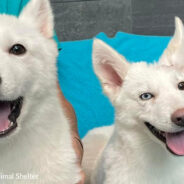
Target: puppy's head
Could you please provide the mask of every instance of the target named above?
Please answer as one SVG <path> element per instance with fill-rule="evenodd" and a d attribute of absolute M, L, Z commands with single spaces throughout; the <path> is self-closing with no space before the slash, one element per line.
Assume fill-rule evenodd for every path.
<path fill-rule="evenodd" d="M 165 144 L 171 152 L 177 155 L 184 155 L 184 72 L 177 68 L 181 68 L 181 63 L 177 59 L 181 54 L 176 47 L 177 43 L 173 40 L 181 41 L 181 39 L 176 38 L 180 32 L 183 26 L 180 20 L 176 18 L 176 33 L 168 47 L 165 51 L 158 64 L 149 65 L 144 62 L 131 64 L 127 62 L 125 58 L 118 53 L 103 42 L 99 40 L 94 40 L 93 51 L 93 62 L 94 70 L 100 81 L 104 92 L 107 95 L 114 106 L 116 111 L 116 120 L 120 128 L 126 129 L 141 130 L 149 135 L 154 141 Z M 178 58 L 182 61 L 182 57 Z"/>
<path fill-rule="evenodd" d="M 8 15 L 0 15 L 0 26 L 1 24 L 0 33 L 0 78 L 0 136 L 5 136 L 10 134 L 16 128 L 19 116 L 29 111 L 28 101 L 34 101 L 31 99 L 35 98 L 34 102 L 39 98 L 43 97 L 45 93 L 55 86 L 56 78 L 56 68 L 55 63 L 57 55 L 57 47 L 52 38 L 53 36 L 53 27 L 54 27 L 52 11 L 48 0 L 31 0 L 23 10 L 19 17 L 16 17 Z"/>

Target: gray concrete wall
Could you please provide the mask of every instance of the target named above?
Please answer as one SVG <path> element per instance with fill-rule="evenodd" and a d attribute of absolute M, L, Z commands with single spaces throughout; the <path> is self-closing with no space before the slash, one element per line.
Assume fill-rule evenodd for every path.
<path fill-rule="evenodd" d="M 100 32 L 105 32 L 109 36 L 114 36 L 117 31 L 121 31 L 138 34 L 165 35 L 172 35 L 174 28 L 174 18 L 176 15 L 181 17 L 184 21 L 184 0 L 51 0 L 55 15 L 56 27 L 56 31 L 61 41 L 66 40 L 77 40 L 90 38 L 94 36 Z"/>
<path fill-rule="evenodd" d="M 143 34 L 164 35 L 172 35 L 174 31 L 174 18 L 175 16 L 179 16 L 183 21 L 184 19 L 184 0 L 132 0 L 132 21 L 133 23 L 132 32 L 138 34 Z"/>

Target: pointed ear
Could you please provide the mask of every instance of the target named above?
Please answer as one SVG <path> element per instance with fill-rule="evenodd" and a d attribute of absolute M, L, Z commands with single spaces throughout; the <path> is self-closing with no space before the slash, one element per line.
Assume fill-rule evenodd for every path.
<path fill-rule="evenodd" d="M 129 66 L 129 64 L 124 57 L 119 54 L 113 49 L 102 41 L 98 39 L 95 39 L 93 45 L 93 64 L 94 70 L 101 83 L 103 89 L 105 94 L 109 97 L 112 102 L 113 102 L 118 94 L 123 83 L 123 81 L 127 73 Z"/>
<path fill-rule="evenodd" d="M 20 15 L 19 18 L 20 19 L 31 24 L 31 25 L 35 25 L 39 30 L 46 38 L 50 38 L 53 37 L 54 33 L 54 23 L 52 9 L 49 0 L 30 0 L 30 1 L 23 10 Z"/>
<path fill-rule="evenodd" d="M 182 22 L 180 18 L 179 17 L 175 17 L 175 32 L 173 37 L 169 43 L 162 56 L 161 57 L 159 62 L 163 65 L 165 65 L 172 66 L 172 65 L 180 67 L 180 66 L 184 66 L 184 47 L 184 27 Z"/>

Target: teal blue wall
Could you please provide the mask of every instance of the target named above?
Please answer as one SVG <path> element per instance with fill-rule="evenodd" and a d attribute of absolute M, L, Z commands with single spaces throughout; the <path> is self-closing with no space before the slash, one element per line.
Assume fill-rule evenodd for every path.
<path fill-rule="evenodd" d="M 0 13 L 5 13 L 18 16 L 22 9 L 27 3 L 30 0 L 0 0 Z"/>

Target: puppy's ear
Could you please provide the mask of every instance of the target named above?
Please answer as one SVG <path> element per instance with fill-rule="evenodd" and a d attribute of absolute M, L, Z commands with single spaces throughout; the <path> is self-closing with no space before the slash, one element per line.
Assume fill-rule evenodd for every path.
<path fill-rule="evenodd" d="M 95 39 L 93 45 L 93 64 L 94 70 L 101 83 L 103 89 L 105 94 L 109 97 L 112 102 L 113 102 L 118 94 L 123 83 L 124 77 L 125 77 L 129 67 L 129 65 L 125 58 L 119 54 L 113 49 L 102 41 L 98 39 Z"/>
<path fill-rule="evenodd" d="M 18 18 L 28 23 L 30 23 L 30 25 L 35 25 L 39 30 L 46 38 L 50 38 L 53 37 L 54 31 L 53 32 L 54 27 L 54 23 L 52 9 L 49 0 L 30 0 L 30 1 L 23 10 Z"/>
<path fill-rule="evenodd" d="M 180 18 L 176 17 L 175 18 L 175 31 L 174 35 L 164 52 L 162 56 L 161 57 L 159 62 L 163 65 L 173 66 L 182 67 L 184 66 L 184 27 L 182 22 Z"/>

